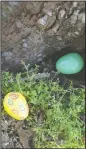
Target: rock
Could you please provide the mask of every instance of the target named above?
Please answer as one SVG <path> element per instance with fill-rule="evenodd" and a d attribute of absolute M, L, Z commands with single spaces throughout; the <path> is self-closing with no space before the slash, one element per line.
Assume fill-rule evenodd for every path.
<path fill-rule="evenodd" d="M 2 54 L 2 58 L 6 58 L 4 59 L 7 60 L 7 61 L 11 59 L 13 55 L 13 53 L 11 52 L 3 52 Z"/>
<path fill-rule="evenodd" d="M 19 4 L 19 2 L 14 1 L 16 2 L 11 2 L 10 0 L 9 4 L 13 7 L 14 6 L 18 6 Z"/>
<path fill-rule="evenodd" d="M 63 18 L 64 17 L 66 13 L 64 9 L 61 9 L 59 12 L 58 18 L 59 20 Z"/>
<path fill-rule="evenodd" d="M 27 48 L 28 44 L 27 46 L 27 43 L 23 43 L 23 47 L 26 48 Z"/>
<path fill-rule="evenodd" d="M 36 61 L 38 62 L 42 62 L 42 58 L 40 58 Z"/>
<path fill-rule="evenodd" d="M 38 20 L 38 23 L 44 26 L 44 24 L 45 26 L 48 18 L 48 15 L 45 15 L 45 16 Z"/>
<path fill-rule="evenodd" d="M 82 21 L 82 23 L 85 23 L 85 13 L 80 13 L 78 16 L 78 20 Z"/>
<path fill-rule="evenodd" d="M 46 30 L 52 27 L 54 24 L 56 20 L 56 16 L 55 15 L 53 16 L 45 15 L 45 16 L 39 19 L 38 22 L 38 26 L 41 28 L 39 29 Z"/>
<path fill-rule="evenodd" d="M 39 73 L 35 76 L 35 80 L 36 79 L 49 78 L 50 77 L 50 73 Z"/>
<path fill-rule="evenodd" d="M 52 16 L 54 12 L 55 8 L 56 10 L 57 4 L 59 2 L 52 2 L 54 3 L 50 2 L 46 2 L 44 5 L 43 11 L 44 13 L 50 15 L 48 16 Z"/>
<path fill-rule="evenodd" d="M 78 2 L 73 2 L 73 7 L 77 7 Z"/>
<path fill-rule="evenodd" d="M 18 20 L 16 23 L 16 27 L 20 29 L 22 26 L 21 21 Z"/>
<path fill-rule="evenodd" d="M 79 35 L 79 32 L 75 31 L 77 32 L 73 32 L 77 35 Z"/>
<path fill-rule="evenodd" d="M 40 13 L 40 11 L 42 11 L 43 6 L 44 2 L 30 2 L 28 3 L 27 1 L 26 7 L 27 11 L 31 13 L 29 14 L 33 14 L 32 15 Z"/>
<path fill-rule="evenodd" d="M 1 56 L 5 57 L 9 57 L 13 55 L 12 52 L 5 52 L 1 54 L 3 55 Z"/>
<path fill-rule="evenodd" d="M 71 18 L 71 23 L 74 24 L 75 24 L 77 20 L 77 16 L 73 15 Z"/>
<path fill-rule="evenodd" d="M 2 136 L 2 146 L 4 146 L 4 147 L 8 145 L 9 143 L 9 137 L 7 133 L 4 134 L 3 132 L 1 136 Z"/>
<path fill-rule="evenodd" d="M 58 28 L 59 30 L 60 24 L 58 20 L 55 25 L 52 29 L 54 32 L 55 33 L 57 33 Z"/>

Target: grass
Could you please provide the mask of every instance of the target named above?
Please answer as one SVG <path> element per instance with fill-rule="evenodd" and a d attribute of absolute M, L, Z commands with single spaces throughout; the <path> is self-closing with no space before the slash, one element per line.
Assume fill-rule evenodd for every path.
<path fill-rule="evenodd" d="M 28 124 L 28 125 L 35 133 L 34 139 L 33 143 L 35 148 L 85 148 L 84 138 L 85 126 L 84 122 L 81 120 L 80 115 L 85 113 L 85 89 L 79 88 L 73 88 L 72 83 L 71 81 L 68 89 L 65 89 L 59 85 L 59 83 L 57 80 L 56 82 L 52 80 L 47 78 L 43 78 L 37 79 L 36 77 L 38 72 L 38 68 L 37 66 L 33 69 L 29 69 L 29 64 L 27 67 L 23 61 L 23 64 L 25 68 L 25 72 L 21 73 L 13 74 L 9 72 L 2 72 L 2 98 L 9 92 L 14 91 L 21 92 L 26 98 L 30 108 L 30 113 L 27 119 L 26 120 Z"/>

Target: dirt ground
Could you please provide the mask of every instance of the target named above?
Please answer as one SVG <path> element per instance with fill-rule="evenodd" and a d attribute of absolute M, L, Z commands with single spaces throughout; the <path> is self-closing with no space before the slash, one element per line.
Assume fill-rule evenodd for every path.
<path fill-rule="evenodd" d="M 46 61 L 44 60 L 49 58 L 49 56 L 52 57 L 52 54 L 56 53 L 58 56 L 58 52 L 64 50 L 65 52 L 68 47 L 69 47 L 69 53 L 71 49 L 74 51 L 81 52 L 84 56 L 85 48 L 85 3 L 83 2 L 2 2 L 2 69 L 5 70 L 9 70 L 13 72 L 21 71 L 23 69 L 21 65 L 21 60 L 22 60 L 33 65 L 37 63 L 41 63 Z"/>

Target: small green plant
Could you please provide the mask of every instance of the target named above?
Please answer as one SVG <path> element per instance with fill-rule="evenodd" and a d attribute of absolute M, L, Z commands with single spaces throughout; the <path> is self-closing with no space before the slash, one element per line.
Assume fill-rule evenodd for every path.
<path fill-rule="evenodd" d="M 27 119 L 26 120 L 28 124 L 28 126 L 32 128 L 32 129 L 35 133 L 34 140 L 34 147 L 37 148 L 83 148 L 85 147 L 83 139 L 85 130 L 84 121 L 82 121 L 80 117 L 80 116 L 82 112 L 84 116 L 85 110 L 85 90 L 81 88 L 73 88 L 72 83 L 71 81 L 68 89 L 64 89 L 64 88 L 60 86 L 58 81 L 53 81 L 53 79 L 45 78 L 37 78 L 38 73 L 38 69 L 37 65 L 34 69 L 29 69 L 29 64 L 27 67 L 23 61 L 23 64 L 26 70 L 24 73 L 18 73 L 15 75 L 9 72 L 2 72 L 2 99 L 7 92 L 15 91 L 20 92 L 26 97 L 27 101 L 30 106 L 30 113 Z"/>

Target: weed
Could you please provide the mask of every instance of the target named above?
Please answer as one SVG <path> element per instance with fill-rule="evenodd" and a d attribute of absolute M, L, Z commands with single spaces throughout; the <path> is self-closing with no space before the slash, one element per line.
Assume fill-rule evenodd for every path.
<path fill-rule="evenodd" d="M 27 67 L 24 62 L 22 62 L 24 66 L 26 69 L 25 73 L 19 73 L 15 75 L 9 72 L 2 72 L 2 99 L 7 92 L 15 91 L 20 92 L 25 96 L 30 107 L 30 113 L 27 119 L 25 120 L 28 122 L 28 126 L 32 128 L 33 131 L 35 131 L 34 142 L 34 147 L 37 148 L 83 148 L 85 147 L 83 139 L 85 130 L 84 122 L 80 119 L 80 115 L 82 112 L 84 116 L 85 110 L 85 89 L 79 88 L 73 88 L 72 83 L 71 81 L 68 89 L 65 89 L 59 85 L 59 83 L 57 80 L 56 82 L 48 78 L 49 79 L 43 78 L 37 79 L 38 69 L 37 65 L 34 69 L 29 69 L 29 64 Z"/>

